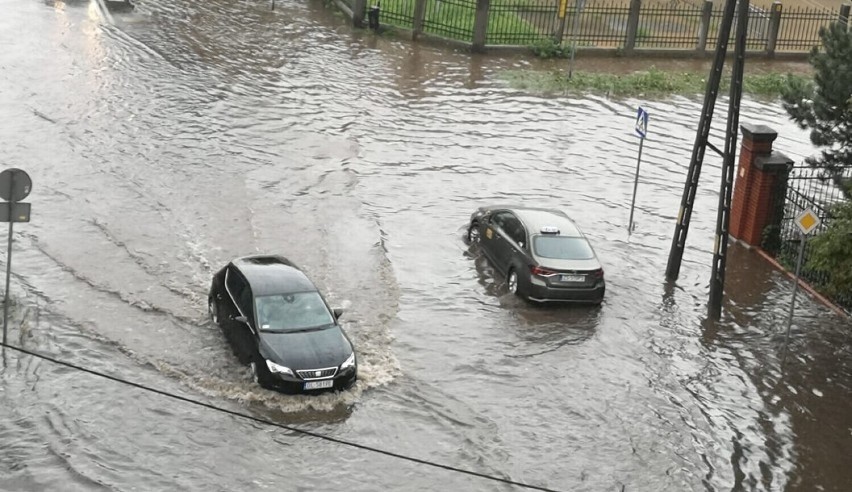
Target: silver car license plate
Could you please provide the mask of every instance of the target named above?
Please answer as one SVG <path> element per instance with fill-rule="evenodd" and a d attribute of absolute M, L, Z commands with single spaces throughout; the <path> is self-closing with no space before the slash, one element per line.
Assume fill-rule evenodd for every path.
<path fill-rule="evenodd" d="M 304 389 L 307 390 L 330 388 L 333 386 L 333 380 L 330 379 L 328 380 L 313 381 L 305 382 Z"/>
<path fill-rule="evenodd" d="M 562 274 L 560 280 L 563 282 L 582 282 L 586 279 L 584 275 L 568 275 Z"/>

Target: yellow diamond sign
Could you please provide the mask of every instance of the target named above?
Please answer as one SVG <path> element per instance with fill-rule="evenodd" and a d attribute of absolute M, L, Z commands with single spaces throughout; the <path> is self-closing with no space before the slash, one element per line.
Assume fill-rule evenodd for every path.
<path fill-rule="evenodd" d="M 810 209 L 806 209 L 795 218 L 795 222 L 803 234 L 808 234 L 814 230 L 820 223 L 819 219 L 814 212 Z"/>

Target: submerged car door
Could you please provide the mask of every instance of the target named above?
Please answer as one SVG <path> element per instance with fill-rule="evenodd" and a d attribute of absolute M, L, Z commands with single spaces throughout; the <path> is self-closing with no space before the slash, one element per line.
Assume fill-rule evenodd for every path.
<path fill-rule="evenodd" d="M 515 215 L 510 213 L 504 220 L 502 230 L 504 234 L 506 251 L 504 260 L 507 270 L 511 265 L 521 269 L 529 263 L 528 258 L 526 240 L 526 231 L 521 221 Z"/>
<path fill-rule="evenodd" d="M 482 250 L 492 263 L 495 261 L 495 250 L 498 236 L 494 229 L 499 225 L 495 220 L 498 214 L 490 212 L 483 217 L 482 224 L 480 231 L 480 245 Z"/>
<path fill-rule="evenodd" d="M 495 212 L 489 225 L 490 232 L 486 229 L 486 240 L 490 246 L 491 258 L 494 264 L 501 272 L 505 273 L 508 269 L 513 250 L 512 239 L 507 232 L 507 227 L 513 220 L 517 220 L 510 212 L 506 211 Z"/>
<path fill-rule="evenodd" d="M 234 267 L 229 267 L 226 273 L 225 283 L 227 292 L 233 303 L 237 308 L 240 315 L 245 316 L 248 321 L 248 328 L 252 333 L 256 333 L 254 326 L 254 313 L 251 289 L 249 285 L 238 271 Z"/>

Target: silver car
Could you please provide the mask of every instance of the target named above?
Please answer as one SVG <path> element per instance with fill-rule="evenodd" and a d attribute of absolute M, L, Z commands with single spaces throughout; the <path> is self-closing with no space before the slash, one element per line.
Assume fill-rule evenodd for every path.
<path fill-rule="evenodd" d="M 505 275 L 508 288 L 511 293 L 533 301 L 543 302 L 556 301 L 601 304 L 605 291 L 604 271 L 590 243 L 571 218 L 559 210 L 514 206 L 489 206 L 479 208 L 471 217 L 467 235 L 469 242 L 480 247 L 495 268 Z"/>

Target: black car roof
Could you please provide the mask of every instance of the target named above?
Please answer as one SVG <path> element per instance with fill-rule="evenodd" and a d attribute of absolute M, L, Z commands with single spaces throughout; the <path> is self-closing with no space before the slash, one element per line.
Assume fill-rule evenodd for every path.
<path fill-rule="evenodd" d="M 235 259 L 231 262 L 243 275 L 251 286 L 252 291 L 255 296 L 269 295 L 293 292 L 316 291 L 316 287 L 301 270 L 286 258 L 276 255 L 255 255 Z"/>
<path fill-rule="evenodd" d="M 485 207 L 486 210 L 506 210 L 515 214 L 523 223 L 531 235 L 541 233 L 542 228 L 547 227 L 555 227 L 559 229 L 559 235 L 566 236 L 582 236 L 582 234 L 577 226 L 569 216 L 560 210 L 535 207 L 519 206 L 508 205 L 506 206 L 497 206 Z"/>

